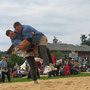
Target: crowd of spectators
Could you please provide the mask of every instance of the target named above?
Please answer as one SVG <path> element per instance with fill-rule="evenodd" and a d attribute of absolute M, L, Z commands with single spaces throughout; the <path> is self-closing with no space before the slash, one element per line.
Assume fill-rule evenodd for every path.
<path fill-rule="evenodd" d="M 54 70 L 52 71 L 47 74 L 49 78 L 50 77 L 55 76 L 53 77 L 58 76 L 62 76 L 73 75 L 80 74 L 80 72 L 86 72 L 86 71 L 90 72 L 90 64 L 89 66 L 88 61 L 89 59 L 85 57 L 83 58 L 80 57 L 72 58 L 71 57 L 62 59 L 61 57 L 58 61 L 57 58 L 52 54 L 51 54 L 53 65 L 56 69 L 57 67 L 57 70 Z M 30 67 L 28 63 L 26 62 L 28 61 L 25 61 L 25 65 L 24 69 L 19 66 L 16 64 L 13 68 L 9 68 L 10 76 L 13 78 L 20 78 L 24 76 L 27 76 L 27 79 L 30 79 L 31 77 Z M 37 77 L 40 78 L 40 75 L 44 75 L 43 72 L 43 62 L 42 61 L 38 61 L 36 62 L 37 70 Z"/>

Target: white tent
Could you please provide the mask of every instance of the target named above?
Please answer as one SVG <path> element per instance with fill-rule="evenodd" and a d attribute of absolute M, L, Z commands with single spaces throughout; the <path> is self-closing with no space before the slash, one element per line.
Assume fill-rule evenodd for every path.
<path fill-rule="evenodd" d="M 19 67 L 24 70 L 26 69 L 26 65 L 27 61 L 25 59 L 25 62 Z"/>

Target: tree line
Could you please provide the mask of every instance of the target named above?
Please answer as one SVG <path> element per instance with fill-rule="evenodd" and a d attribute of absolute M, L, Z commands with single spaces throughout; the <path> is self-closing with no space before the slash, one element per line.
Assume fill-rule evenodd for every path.
<path fill-rule="evenodd" d="M 20 66 L 21 65 L 24 63 L 25 59 L 24 58 L 19 56 L 15 54 L 12 54 L 9 58 L 8 56 L 7 65 L 8 63 L 8 68 L 13 68 L 16 63 Z M 0 52 L 0 60 L 2 60 L 2 56 L 4 56 L 4 52 Z"/>

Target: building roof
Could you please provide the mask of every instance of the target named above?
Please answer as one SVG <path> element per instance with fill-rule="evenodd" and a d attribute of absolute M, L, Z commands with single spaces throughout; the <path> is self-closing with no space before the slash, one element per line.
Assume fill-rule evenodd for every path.
<path fill-rule="evenodd" d="M 71 51 L 71 50 L 83 52 L 90 52 L 90 46 L 84 45 L 77 45 L 69 44 L 65 44 L 61 43 L 63 44 L 58 44 L 48 43 L 48 48 L 53 51 L 59 50 L 60 51 Z"/>

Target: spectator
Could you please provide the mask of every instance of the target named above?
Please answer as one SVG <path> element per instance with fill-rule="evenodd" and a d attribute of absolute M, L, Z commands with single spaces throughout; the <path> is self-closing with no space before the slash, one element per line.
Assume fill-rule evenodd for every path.
<path fill-rule="evenodd" d="M 69 68 L 68 62 L 66 66 L 65 67 L 65 71 L 64 69 L 65 75 L 65 76 L 70 75 L 71 75 L 70 70 L 70 66 Z"/>
<path fill-rule="evenodd" d="M 6 74 L 9 82 L 11 81 L 10 78 L 10 73 L 7 68 L 7 64 L 6 60 L 8 59 L 7 56 L 3 56 L 1 61 L 0 62 L 0 66 L 2 70 L 2 82 L 5 82 L 5 76 Z"/>
<path fill-rule="evenodd" d="M 57 62 L 57 58 L 52 54 L 51 53 L 53 63 L 56 63 Z"/>

